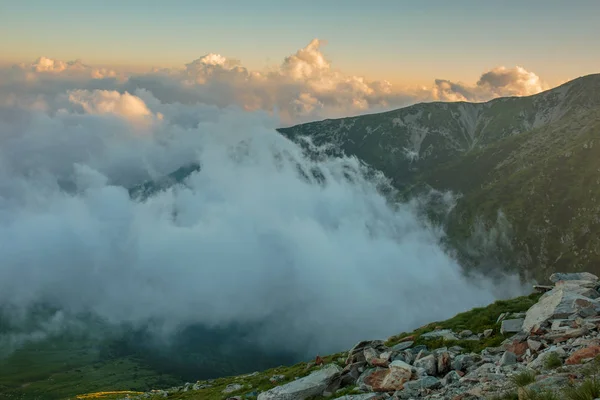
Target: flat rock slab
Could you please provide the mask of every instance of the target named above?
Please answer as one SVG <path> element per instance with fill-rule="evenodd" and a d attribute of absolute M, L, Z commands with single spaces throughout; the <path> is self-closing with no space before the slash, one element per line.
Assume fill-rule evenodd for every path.
<path fill-rule="evenodd" d="M 591 299 L 571 290 L 567 287 L 559 286 L 543 295 L 538 302 L 527 311 L 523 327 L 523 332 L 530 332 L 534 326 L 543 324 L 547 321 L 553 319 L 558 319 L 567 318 L 571 315 L 576 313 L 584 309 L 594 310 L 598 304 Z"/>
<path fill-rule="evenodd" d="M 556 273 L 552 274 L 549 278 L 551 282 L 555 283 L 562 280 L 566 281 L 575 280 L 594 281 L 598 281 L 598 277 L 588 272 L 581 272 L 579 273 Z"/>
<path fill-rule="evenodd" d="M 503 334 L 508 333 L 512 333 L 521 332 L 523 328 L 524 318 L 519 318 L 517 319 L 513 319 L 503 320 L 501 326 L 500 332 Z"/>
<path fill-rule="evenodd" d="M 442 338 L 446 340 L 458 340 L 457 336 L 451 331 L 453 330 L 445 329 L 443 330 L 438 330 L 427 333 L 421 335 L 421 338 L 428 339 L 433 339 Z"/>
<path fill-rule="evenodd" d="M 305 377 L 274 388 L 262 393 L 258 395 L 258 400 L 302 400 L 314 396 L 321 395 L 332 381 L 339 376 L 342 371 L 340 367 L 334 364 L 329 364 Z"/>

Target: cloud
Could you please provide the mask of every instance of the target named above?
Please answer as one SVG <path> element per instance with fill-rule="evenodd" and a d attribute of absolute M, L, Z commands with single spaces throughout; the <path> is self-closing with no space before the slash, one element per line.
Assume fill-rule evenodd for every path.
<path fill-rule="evenodd" d="M 116 327 L 125 324 L 144 326 L 151 323 L 170 333 L 194 323 L 210 328 L 244 323 L 261 326 L 258 338 L 270 347 L 307 352 L 341 350 L 364 338 L 381 338 L 488 303 L 498 296 L 491 280 L 466 278 L 457 262 L 440 247 L 441 233 L 422 222 L 412 204 L 393 205 L 376 190 L 383 178 L 367 178 L 363 166 L 354 158 L 307 158 L 299 147 L 275 132 L 279 120 L 262 111 L 248 112 L 236 105 L 225 107 L 162 101 L 149 90 L 126 92 L 79 89 L 70 91 L 48 103 L 46 109 L 32 109 L 15 106 L 0 106 L 0 280 L 0 305 L 26 316 L 41 303 L 59 311 L 60 326 L 70 329 L 67 322 L 82 314 L 92 315 Z M 189 162 L 200 162 L 201 170 L 191 175 L 185 184 L 156 194 L 145 201 L 131 200 L 126 187 L 169 173 Z M 4 337 L 0 342 L 15 345 L 54 333 L 56 324 L 40 321 L 32 331 Z M 234 67 L 224 67 L 221 59 L 213 58 L 214 64 L 203 62 L 200 69 L 214 67 L 217 74 Z M 142 127 L 135 122 L 140 117 L 148 120 Z M 518 292 L 518 285 L 507 285 Z"/>
<path fill-rule="evenodd" d="M 435 99 L 446 101 L 486 101 L 497 97 L 518 96 L 526 96 L 535 94 L 550 88 L 536 74 L 518 66 L 513 68 L 508 68 L 501 66 L 494 68 L 487 72 L 483 73 L 475 85 L 471 85 L 440 79 L 436 80 L 432 90 L 432 94 Z"/>
<path fill-rule="evenodd" d="M 520 67 L 496 67 L 482 74 L 478 82 L 469 84 L 440 79 L 435 80 L 431 87 L 417 89 L 396 87 L 387 81 L 373 81 L 361 76 L 348 75 L 334 68 L 322 51 L 324 41 L 314 38 L 308 45 L 287 57 L 277 67 L 261 70 L 249 70 L 241 61 L 215 53 L 209 53 L 186 64 L 181 68 L 155 69 L 146 73 L 132 73 L 88 66 L 79 61 L 64 62 L 42 57 L 30 64 L 20 64 L 8 70 L 0 71 L 0 104 L 11 104 L 26 107 L 48 108 L 55 102 L 54 98 L 70 90 L 101 90 L 133 93 L 143 88 L 162 103 L 201 104 L 213 105 L 222 108 L 234 105 L 248 111 L 261 110 L 277 116 L 282 126 L 314 120 L 390 110 L 423 101 L 486 101 L 499 96 L 521 96 L 533 94 L 549 88 L 537 75 Z"/>

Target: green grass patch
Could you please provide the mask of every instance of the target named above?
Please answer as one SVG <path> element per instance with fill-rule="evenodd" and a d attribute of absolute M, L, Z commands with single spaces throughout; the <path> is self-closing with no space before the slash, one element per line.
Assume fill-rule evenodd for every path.
<path fill-rule="evenodd" d="M 511 382 L 519 388 L 522 388 L 534 382 L 535 382 L 536 374 L 534 371 L 528 370 L 526 370 L 512 376 L 511 378 Z"/>

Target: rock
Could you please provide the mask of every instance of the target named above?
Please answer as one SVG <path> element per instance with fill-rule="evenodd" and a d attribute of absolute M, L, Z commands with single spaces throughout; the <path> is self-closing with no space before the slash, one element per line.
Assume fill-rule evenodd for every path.
<path fill-rule="evenodd" d="M 485 338 L 489 338 L 493 333 L 493 329 L 486 329 L 485 331 L 484 329 L 483 335 Z"/>
<path fill-rule="evenodd" d="M 526 391 L 530 393 L 535 392 L 541 392 L 545 390 L 550 390 L 558 388 L 567 386 L 569 380 L 567 376 L 558 375 L 556 376 L 548 376 L 530 384 L 525 387 Z M 527 399 L 531 398 L 528 395 L 526 398 Z"/>
<path fill-rule="evenodd" d="M 364 350 L 368 348 L 381 349 L 381 351 L 385 351 L 386 349 L 383 341 L 377 340 L 371 341 L 362 341 L 355 345 L 349 352 L 349 354 L 346 360 L 346 364 L 350 364 L 356 362 L 362 362 L 366 361 L 364 355 Z"/>
<path fill-rule="evenodd" d="M 510 333 L 514 333 L 522 331 L 523 327 L 524 319 L 520 318 L 516 319 L 513 319 L 503 320 L 501 326 L 500 333 L 503 334 Z"/>
<path fill-rule="evenodd" d="M 305 377 L 274 388 L 262 393 L 258 395 L 258 400 L 303 400 L 309 397 L 314 396 L 321 395 L 334 380 L 340 376 L 342 369 L 334 364 L 329 364 Z"/>
<path fill-rule="evenodd" d="M 419 359 L 414 362 L 414 366 L 419 368 L 423 368 L 427 374 L 427 375 L 432 376 L 436 375 L 437 369 L 437 363 L 435 358 L 433 354 L 431 354 Z"/>
<path fill-rule="evenodd" d="M 464 354 L 466 355 L 459 355 L 451 362 L 451 366 L 453 370 L 460 371 L 464 371 L 466 370 L 475 363 L 475 362 L 472 356 L 468 354 Z"/>
<path fill-rule="evenodd" d="M 444 386 L 457 382 L 460 380 L 461 376 L 457 371 L 450 371 L 449 373 L 445 375 L 445 377 L 441 380 L 441 384 Z"/>
<path fill-rule="evenodd" d="M 411 347 L 414 343 L 413 341 L 406 341 L 397 344 L 391 348 L 392 351 L 396 351 L 397 352 L 405 350 Z"/>
<path fill-rule="evenodd" d="M 447 373 L 451 368 L 451 360 L 450 353 L 446 351 L 442 351 L 437 353 L 437 364 L 436 373 L 441 375 Z"/>
<path fill-rule="evenodd" d="M 558 355 L 560 358 L 561 354 L 559 351 L 549 350 L 539 354 L 537 358 L 530 363 L 529 363 L 528 367 L 532 369 L 541 370 L 545 369 L 546 362 L 551 355 L 554 354 Z"/>
<path fill-rule="evenodd" d="M 504 345 L 503 346 L 503 350 L 511 352 L 515 354 L 519 357 L 523 356 L 528 349 L 528 347 L 527 342 L 525 342 L 519 339 L 515 339 L 511 341 L 510 341 Z"/>
<path fill-rule="evenodd" d="M 598 277 L 588 272 L 581 272 L 579 273 L 555 273 L 550 276 L 550 281 L 554 283 L 561 281 L 581 280 L 586 281 L 598 281 Z"/>
<path fill-rule="evenodd" d="M 407 382 L 403 385 L 405 390 L 415 391 L 421 389 L 432 389 L 437 388 L 441 386 L 440 380 L 432 376 L 427 376 L 416 380 Z"/>
<path fill-rule="evenodd" d="M 380 395 L 376 393 L 363 393 L 365 394 L 361 394 L 347 395 L 336 398 L 336 400 L 370 400 L 375 398 Z"/>
<path fill-rule="evenodd" d="M 549 320 L 554 319 L 567 318 L 571 315 L 577 313 L 581 310 L 585 309 L 598 307 L 598 303 L 591 299 L 581 295 L 572 290 L 567 286 L 559 286 L 543 295 L 538 302 L 530 308 L 527 312 L 523 326 L 523 331 L 530 332 L 533 327 L 537 325 L 541 325 Z"/>
<path fill-rule="evenodd" d="M 226 388 L 221 392 L 225 394 L 230 393 L 243 389 L 243 385 L 235 383 L 234 384 L 230 384 L 226 386 Z"/>
<path fill-rule="evenodd" d="M 379 355 L 379 358 L 383 360 L 389 361 L 392 355 L 392 352 L 390 351 L 386 351 L 388 352 L 384 352 Z"/>
<path fill-rule="evenodd" d="M 517 363 L 517 357 L 514 353 L 507 351 L 502 356 L 499 363 L 500 367 L 504 366 L 513 365 Z"/>
<path fill-rule="evenodd" d="M 540 350 L 542 346 L 542 343 L 538 341 L 532 339 L 528 339 L 527 342 L 528 348 L 535 352 L 536 352 Z"/>
<path fill-rule="evenodd" d="M 600 354 L 600 346 L 593 345 L 588 347 L 581 349 L 575 352 L 566 360 L 565 364 L 569 365 L 573 365 L 580 364 L 583 360 L 595 358 L 596 356 Z"/>
<path fill-rule="evenodd" d="M 403 389 L 405 383 L 411 379 L 413 373 L 410 365 L 400 361 L 393 361 L 387 369 L 378 368 L 367 371 L 361 375 L 357 383 L 362 390 L 377 392 L 391 392 Z"/>
<path fill-rule="evenodd" d="M 272 383 L 276 383 L 281 381 L 285 379 L 285 376 L 283 375 L 274 375 L 268 380 Z"/>
<path fill-rule="evenodd" d="M 363 351 L 364 358 L 367 363 L 372 363 L 370 362 L 374 359 L 378 359 L 379 357 L 379 353 L 374 349 L 370 347 L 366 348 Z"/>
<path fill-rule="evenodd" d="M 387 368 L 388 367 L 390 363 L 388 360 L 384 360 L 380 358 L 374 358 L 368 363 L 372 366 L 377 367 Z"/>
<path fill-rule="evenodd" d="M 464 330 L 460 332 L 459 335 L 460 338 L 465 338 L 469 337 L 473 335 L 473 332 L 469 330 Z"/>
<path fill-rule="evenodd" d="M 427 333 L 421 335 L 421 338 L 426 339 L 433 339 L 442 338 L 446 340 L 458 340 L 458 339 L 452 331 L 448 329 L 444 329 L 442 330 L 437 330 Z"/>

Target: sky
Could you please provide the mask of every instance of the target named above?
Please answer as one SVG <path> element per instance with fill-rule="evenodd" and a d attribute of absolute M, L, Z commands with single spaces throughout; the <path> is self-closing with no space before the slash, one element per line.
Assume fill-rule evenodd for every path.
<path fill-rule="evenodd" d="M 600 51 L 598 46 L 600 3 L 594 0 L 560 1 L 548 0 L 512 1 L 417 1 L 386 0 L 306 1 L 299 2 L 263 0 L 248 1 L 232 0 L 225 2 L 194 0 L 165 1 L 147 0 L 116 1 L 44 0 L 0 1 L 0 63 L 29 62 L 41 56 L 67 61 L 79 59 L 88 64 L 114 67 L 123 66 L 139 70 L 153 66 L 179 67 L 208 53 L 215 53 L 241 61 L 248 69 L 257 70 L 279 65 L 284 58 L 316 38 L 328 42 L 323 51 L 334 67 L 351 75 L 364 76 L 372 80 L 386 80 L 397 85 L 425 85 L 437 78 L 459 81 L 475 81 L 483 71 L 502 65 L 509 67 L 520 66 L 539 75 L 551 85 L 597 71 L 600 64 Z"/>
<path fill-rule="evenodd" d="M 516 276 L 503 277 L 501 282 L 465 274 L 457 260 L 443 247 L 444 231 L 422 221 L 424 203 L 439 199 L 448 213 L 457 202 L 454 193 L 437 193 L 400 205 L 391 204 L 379 189 L 390 188 L 383 176 L 372 173 L 355 158 L 311 157 L 297 144 L 277 134 L 275 128 L 308 121 L 389 110 L 424 101 L 486 101 L 502 96 L 528 96 L 585 73 L 597 72 L 595 2 L 569 8 L 552 2 L 502 3 L 502 9 L 483 2 L 323 1 L 319 2 L 164 1 L 0 1 L 0 189 L 0 302 L 15 318 L 24 335 L 0 337 L 0 350 L 77 325 L 77 315 L 94 315 L 116 325 L 157 323 L 167 330 L 198 323 L 211 327 L 238 323 L 265 326 L 265 344 L 316 351 L 340 350 L 366 338 L 384 338 L 524 290 Z M 187 181 L 141 200 L 130 197 L 126 188 L 162 177 L 193 161 L 202 165 Z M 28 318 L 40 303 L 55 306 L 59 312 L 32 332 Z M 479 242 L 494 244 L 500 225 Z"/>

